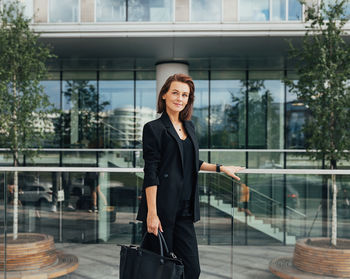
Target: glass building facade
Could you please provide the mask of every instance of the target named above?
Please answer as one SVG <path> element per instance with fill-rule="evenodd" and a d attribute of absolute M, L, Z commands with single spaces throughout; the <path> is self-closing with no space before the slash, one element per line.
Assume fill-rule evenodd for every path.
<path fill-rule="evenodd" d="M 241 71 L 233 70 L 194 70 L 189 73 L 193 78 L 196 88 L 196 98 L 194 108 L 193 118 L 200 141 L 200 148 L 208 149 L 304 149 L 305 143 L 302 126 L 307 116 L 307 111 L 294 94 L 290 92 L 282 80 L 288 76 L 287 72 L 271 70 L 260 71 L 252 70 Z M 55 107 L 62 110 L 63 114 L 61 118 L 52 120 L 55 124 L 55 141 L 45 147 L 78 148 L 139 148 L 143 123 L 156 117 L 156 76 L 154 70 L 126 71 L 70 71 L 50 72 L 48 80 L 42 81 L 46 93 Z"/>
<path fill-rule="evenodd" d="M 311 172 L 328 168 L 326 161 L 311 161 L 305 152 L 305 137 L 302 128 L 309 115 L 307 109 L 282 81 L 286 78 L 297 80 L 292 64 L 287 63 L 285 37 L 301 38 L 305 7 L 296 0 L 93 0 L 56 1 L 24 0 L 27 15 L 36 10 L 33 27 L 42 32 L 42 41 L 52 43 L 59 59 L 48 64 L 50 74 L 41 83 L 52 104 L 62 112 L 50 116 L 52 122 L 51 137 L 45 140 L 43 148 L 33 160 L 23 157 L 24 167 L 35 169 L 19 171 L 19 231 L 51 234 L 57 246 L 65 250 L 79 251 L 82 266 L 74 278 L 97 278 L 87 272 L 95 264 L 103 279 L 116 274 L 110 263 L 102 260 L 116 253 L 98 245 L 122 243 L 139 243 L 141 238 L 141 224 L 135 221 L 143 181 L 142 130 L 145 123 L 157 117 L 156 108 L 159 73 L 158 62 L 185 63 L 196 87 L 192 120 L 195 126 L 200 149 L 200 159 L 208 162 L 244 166 L 248 171 L 240 175 L 242 183 L 238 183 L 221 174 L 200 172 L 199 180 L 201 220 L 195 226 L 203 262 L 214 252 L 224 258 L 220 271 L 212 272 L 210 262 L 203 265 L 203 274 L 209 278 L 236 278 L 233 270 L 235 250 L 239 246 L 282 247 L 292 245 L 300 238 L 310 236 L 327 236 L 330 232 L 330 176 Z M 14 171 L 4 169 L 13 164 L 10 152 L 0 146 L 0 205 L 4 213 L 0 218 L 0 233 L 12 231 Z M 350 238 L 349 207 L 350 175 L 344 172 L 336 177 L 339 189 L 338 199 L 339 237 Z M 96 167 L 98 191 L 88 184 L 89 175 L 86 168 Z M 346 171 L 350 166 L 347 160 L 338 163 L 339 169 Z M 244 197 L 245 186 L 249 189 L 249 198 Z M 57 170 L 42 170 L 46 167 L 61 168 Z M 92 211 L 95 198 L 98 211 Z M 89 245 L 97 249 L 87 253 Z"/>

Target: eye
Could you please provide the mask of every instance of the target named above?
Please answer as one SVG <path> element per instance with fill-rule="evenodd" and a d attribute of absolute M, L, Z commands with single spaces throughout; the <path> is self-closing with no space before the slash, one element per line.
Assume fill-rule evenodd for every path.
<path fill-rule="evenodd" d="M 184 98 L 188 98 L 188 94 L 184 94 L 182 95 Z"/>

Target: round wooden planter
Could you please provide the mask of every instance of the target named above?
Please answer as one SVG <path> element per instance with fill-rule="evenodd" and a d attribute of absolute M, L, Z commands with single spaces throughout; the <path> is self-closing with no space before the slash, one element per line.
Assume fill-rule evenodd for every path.
<path fill-rule="evenodd" d="M 298 269 L 305 272 L 322 275 L 329 276 L 333 276 L 343 278 L 350 278 L 350 249 L 323 248 L 308 244 L 309 239 L 301 239 L 296 242 L 293 259 L 293 265 Z M 329 243 L 329 238 L 311 238 L 311 242 L 322 242 Z M 348 244 L 350 244 L 350 239 L 338 239 L 338 243 L 341 242 Z M 345 246 L 349 247 L 348 245 Z"/>
<path fill-rule="evenodd" d="M 0 272 L 0 279 L 4 277 L 3 272 L 6 267 L 6 274 L 8 279 L 23 278 L 33 278 L 37 277 L 44 278 L 55 278 L 64 275 L 73 271 L 78 267 L 78 261 L 77 257 L 59 252 L 55 248 L 53 237 L 45 234 L 25 233 L 20 233 L 17 240 L 13 240 L 11 234 L 7 235 L 6 254 L 6 266 L 5 263 L 5 251 L 4 236 L 0 235 Z"/>

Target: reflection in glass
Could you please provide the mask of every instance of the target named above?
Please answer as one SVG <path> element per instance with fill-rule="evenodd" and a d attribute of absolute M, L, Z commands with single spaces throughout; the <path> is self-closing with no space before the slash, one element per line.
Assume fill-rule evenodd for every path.
<path fill-rule="evenodd" d="M 241 0 L 239 4 L 240 6 L 240 13 L 239 17 L 241 21 L 268 21 L 270 20 L 269 9 L 270 9 L 269 4 L 269 0 Z"/>
<path fill-rule="evenodd" d="M 126 19 L 126 1 L 124 0 L 97 0 L 96 3 L 96 21 L 99 22 L 112 22 L 125 21 Z"/>
<path fill-rule="evenodd" d="M 25 0 L 24 3 L 24 12 L 25 16 L 29 18 L 33 18 L 33 0 Z"/>
<path fill-rule="evenodd" d="M 198 71 L 194 71 L 189 74 L 193 79 L 195 86 L 195 98 L 193 110 L 192 120 L 196 128 L 196 133 L 198 140 L 199 144 L 199 148 L 208 148 L 208 124 L 209 118 L 208 114 L 209 100 L 209 91 L 208 72 L 204 71 L 202 72 Z"/>
<path fill-rule="evenodd" d="M 260 152 L 256 151 L 258 152 L 249 152 L 248 160 L 248 164 L 249 168 L 257 168 L 255 169 L 264 168 L 273 169 L 277 168 L 278 169 L 282 169 L 283 167 L 283 153 L 281 152 Z"/>
<path fill-rule="evenodd" d="M 150 21 L 154 22 L 155 21 L 172 21 L 173 9 L 173 0 L 150 0 L 146 1 L 140 0 L 128 0 L 128 21 Z"/>
<path fill-rule="evenodd" d="M 99 146 L 99 142 L 97 136 L 97 113 L 100 109 L 100 108 L 97 102 L 97 85 L 95 73 L 81 73 L 65 72 L 63 78 L 63 95 L 64 99 L 63 106 L 63 139 L 65 147 L 78 148 L 95 148 Z"/>
<path fill-rule="evenodd" d="M 220 0 L 192 0 L 191 3 L 191 21 L 206 21 L 217 22 L 221 21 L 221 11 L 222 1 Z"/>
<path fill-rule="evenodd" d="M 239 81 L 245 78 L 245 72 L 225 72 L 213 71 L 211 74 L 211 98 L 210 102 L 211 106 L 210 111 L 211 118 L 210 120 L 211 134 L 210 132 L 211 140 L 211 148 L 244 148 L 245 144 L 245 82 Z"/>
<path fill-rule="evenodd" d="M 282 72 L 250 72 L 248 85 L 249 89 L 248 108 L 248 146 L 251 148 L 258 148 L 279 149 L 283 148 L 284 138 L 283 126 L 284 110 L 284 87 L 282 82 L 280 79 L 283 77 Z"/>
<path fill-rule="evenodd" d="M 68 22 L 78 22 L 79 20 L 79 0 L 49 0 L 49 22 L 53 23 Z"/>
<path fill-rule="evenodd" d="M 346 0 L 344 5 L 345 13 L 344 13 L 348 18 L 350 14 L 350 2 L 349 4 Z M 324 3 L 327 8 L 330 6 L 328 5 L 332 5 L 332 7 L 335 3 L 334 2 L 336 1 L 332 0 L 323 0 Z M 326 14 L 325 17 L 327 18 Z"/>
<path fill-rule="evenodd" d="M 283 149 L 284 145 L 284 86 L 281 80 L 283 77 L 283 72 L 278 73 L 277 71 L 275 78 L 277 80 L 267 80 L 266 85 L 269 89 L 271 93 L 271 98 L 267 98 L 268 103 L 267 104 L 267 149 Z"/>
<path fill-rule="evenodd" d="M 248 148 L 266 148 L 266 139 L 267 133 L 266 129 L 267 111 L 266 112 L 267 104 L 267 98 L 270 98 L 270 92 L 265 86 L 265 80 L 258 80 L 252 79 L 248 81 L 248 130 Z"/>
<path fill-rule="evenodd" d="M 49 98 L 50 103 L 53 104 L 53 105 L 55 109 L 59 109 L 61 108 L 60 99 L 60 77 L 59 73 L 50 73 L 50 76 L 49 74 L 50 79 L 49 80 L 41 81 L 41 84 L 43 87 L 44 92 Z M 46 142 L 42 144 L 42 146 L 47 147 L 60 147 L 60 140 L 61 142 L 60 136 L 61 126 L 60 118 L 59 114 L 51 114 L 50 117 L 52 124 L 53 129 L 52 133 L 52 137 L 46 140 Z"/>
<path fill-rule="evenodd" d="M 293 244 L 299 238 L 309 235 L 317 237 L 322 236 L 325 224 L 321 210 L 330 216 L 326 202 L 322 203 L 322 188 L 327 186 L 329 176 L 314 175 L 250 174 L 240 175 L 243 183 L 247 186 L 249 195 L 243 200 L 243 186 L 227 176 L 213 173 L 199 173 L 199 192 L 201 204 L 201 221 L 195 224 L 199 244 L 208 245 L 232 245 L 237 244 L 260 245 L 283 245 L 285 232 L 288 244 Z M 19 232 L 43 233 L 53 235 L 56 242 L 89 244 L 98 242 L 109 243 L 138 243 L 141 236 L 140 225 L 135 220 L 143 178 L 140 173 L 99 173 L 92 178 L 85 172 L 73 172 L 57 173 L 40 172 L 39 168 L 37 172 L 19 172 L 20 204 Z M 339 188 L 338 199 L 339 237 L 350 238 L 349 221 L 350 207 L 349 203 L 350 175 L 337 175 L 337 184 Z M 12 214 L 12 197 L 13 173 L 9 172 L 0 174 L 0 184 L 8 191 L 1 191 L 0 200 L 2 207 L 7 196 L 7 211 L 8 217 Z M 57 202 L 56 211 L 52 208 L 54 197 L 59 189 L 63 189 L 65 201 Z M 97 197 L 101 196 L 97 202 L 97 208 L 92 208 L 94 192 L 98 186 L 102 193 L 97 193 Z M 7 218 L 8 231 L 12 231 L 12 222 Z M 254 216 L 246 218 L 244 207 Z M 0 221 L 4 224 L 4 214 L 0 215 Z M 249 219 L 258 219 L 264 222 L 253 222 Z"/>
<path fill-rule="evenodd" d="M 273 0 L 272 3 L 272 13 L 271 20 L 276 21 L 281 21 L 286 19 L 286 0 Z"/>
<path fill-rule="evenodd" d="M 99 100 L 101 108 L 100 113 L 101 126 L 100 127 L 100 132 L 103 139 L 103 147 L 108 148 L 133 148 L 134 144 L 134 91 L 133 72 L 100 72 L 100 81 L 99 85 L 100 95 Z"/>
<path fill-rule="evenodd" d="M 299 0 L 288 0 L 288 20 L 302 20 L 302 6 Z"/>
<path fill-rule="evenodd" d="M 286 120 L 286 148 L 288 149 L 301 148 L 305 148 L 305 139 L 302 127 L 303 127 L 307 116 L 307 112 L 305 107 L 303 103 L 299 101 L 295 93 L 291 92 L 287 89 Z M 296 77 L 289 74 L 289 78 L 294 78 Z"/>
<path fill-rule="evenodd" d="M 156 79 L 155 72 L 137 72 L 136 77 L 136 108 L 135 147 L 140 149 L 142 146 L 142 132 L 144 124 L 148 122 L 157 118 L 156 107 L 157 100 L 156 83 Z"/>

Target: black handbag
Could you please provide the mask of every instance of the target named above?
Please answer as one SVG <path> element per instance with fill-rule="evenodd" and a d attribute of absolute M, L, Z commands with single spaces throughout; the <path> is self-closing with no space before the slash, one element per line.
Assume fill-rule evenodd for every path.
<path fill-rule="evenodd" d="M 158 235 L 160 250 L 160 254 L 142 248 L 145 238 L 148 233 L 146 232 L 143 237 L 140 246 L 129 245 L 131 246 L 121 245 L 120 257 L 119 276 L 120 279 L 184 279 L 184 267 L 182 261 L 176 257 L 173 253 L 169 253 L 169 251 L 163 235 L 159 230 Z M 166 253 L 164 256 L 164 247 Z"/>

